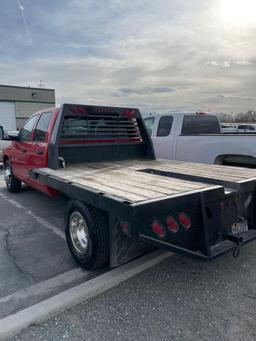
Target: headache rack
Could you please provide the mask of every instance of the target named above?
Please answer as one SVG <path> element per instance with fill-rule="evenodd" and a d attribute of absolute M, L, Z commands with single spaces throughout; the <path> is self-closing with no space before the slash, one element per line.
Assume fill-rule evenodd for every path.
<path fill-rule="evenodd" d="M 151 142 L 138 109 L 81 105 L 68 104 L 64 104 L 58 117 L 51 138 L 49 146 L 48 164 L 50 168 L 55 169 L 62 167 L 62 165 L 85 162 L 112 160 L 119 160 L 145 157 L 150 159 L 155 158 Z"/>
<path fill-rule="evenodd" d="M 65 115 L 62 127 L 60 140 L 60 144 L 75 143 L 113 143 L 124 142 L 129 143 L 138 142 L 142 142 L 142 138 L 140 132 L 136 118 L 132 117 L 130 118 L 125 115 L 120 116 L 120 113 L 110 112 L 108 115 L 100 112 L 88 112 L 84 111 L 84 115 L 73 113 Z"/>

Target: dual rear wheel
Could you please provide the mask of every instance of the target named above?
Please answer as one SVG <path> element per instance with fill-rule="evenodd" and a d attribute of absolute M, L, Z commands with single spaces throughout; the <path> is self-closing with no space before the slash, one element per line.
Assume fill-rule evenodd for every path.
<path fill-rule="evenodd" d="M 68 206 L 65 228 L 66 239 L 71 253 L 76 262 L 82 267 L 89 270 L 100 268 L 108 264 L 110 251 L 110 245 L 108 223 L 108 217 L 105 212 L 75 200 L 71 200 Z"/>

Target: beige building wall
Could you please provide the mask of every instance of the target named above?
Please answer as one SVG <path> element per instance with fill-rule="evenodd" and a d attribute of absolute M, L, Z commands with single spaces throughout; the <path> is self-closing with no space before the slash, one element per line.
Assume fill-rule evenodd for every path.
<path fill-rule="evenodd" d="M 54 89 L 36 88 L 26 87 L 10 86 L 0 85 L 0 97 L 1 101 L 2 99 L 6 101 L 31 101 L 36 103 L 36 102 L 40 103 L 41 102 L 49 102 L 54 103 L 55 101 L 55 93 Z"/>
<path fill-rule="evenodd" d="M 0 85 L 0 101 L 9 102 L 14 102 L 15 106 L 16 117 L 17 123 L 17 127 L 20 128 L 30 115 L 38 111 L 55 106 L 55 90 L 53 89 L 38 88 L 24 87 L 12 86 Z"/>
<path fill-rule="evenodd" d="M 49 108 L 55 106 L 50 103 L 39 103 L 19 102 L 15 102 L 15 108 L 16 114 L 17 126 L 20 128 L 29 117 L 34 113 L 40 111 L 44 109 Z"/>

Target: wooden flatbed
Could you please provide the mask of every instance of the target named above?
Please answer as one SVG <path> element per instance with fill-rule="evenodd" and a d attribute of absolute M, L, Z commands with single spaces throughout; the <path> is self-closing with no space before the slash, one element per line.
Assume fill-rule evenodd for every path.
<path fill-rule="evenodd" d="M 173 178 L 174 177 L 165 177 L 161 175 L 146 173 L 142 171 L 149 166 L 157 167 L 157 161 L 152 163 L 137 160 L 133 161 L 79 164 L 70 166 L 64 169 L 53 170 L 49 168 L 36 170 L 37 173 L 67 182 L 80 186 L 85 186 L 91 189 L 107 196 L 116 197 L 120 200 L 122 199 L 131 203 L 136 203 L 153 199 L 160 199 L 166 197 L 175 196 L 178 194 L 183 194 L 206 189 L 215 188 L 215 186 L 210 184 Z M 172 170 L 172 162 L 170 162 L 169 169 Z"/>
<path fill-rule="evenodd" d="M 256 179 L 256 171 L 232 167 L 224 166 L 207 165 L 175 161 L 159 161 L 131 160 L 129 161 L 123 161 L 73 164 L 64 169 L 53 170 L 49 168 L 37 169 L 35 172 L 39 174 L 57 179 L 66 183 L 74 184 L 84 186 L 107 196 L 116 197 L 120 200 L 124 200 L 133 203 L 154 199 L 158 199 L 183 194 L 193 193 L 195 191 L 203 191 L 216 188 L 216 185 L 222 185 L 226 187 L 238 189 L 243 185 L 253 182 L 253 187 Z"/>

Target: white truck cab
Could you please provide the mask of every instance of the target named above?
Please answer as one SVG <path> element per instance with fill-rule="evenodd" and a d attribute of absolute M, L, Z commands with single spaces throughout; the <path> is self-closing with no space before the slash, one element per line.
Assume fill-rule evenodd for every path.
<path fill-rule="evenodd" d="M 256 135 L 250 134 L 222 134 L 220 124 L 217 117 L 212 114 L 190 112 L 186 113 L 180 112 L 171 112 L 173 113 L 151 115 L 144 119 L 145 124 L 152 139 L 157 158 L 164 159 L 169 159 L 194 162 L 214 164 L 223 164 L 247 166 L 256 166 Z"/>

